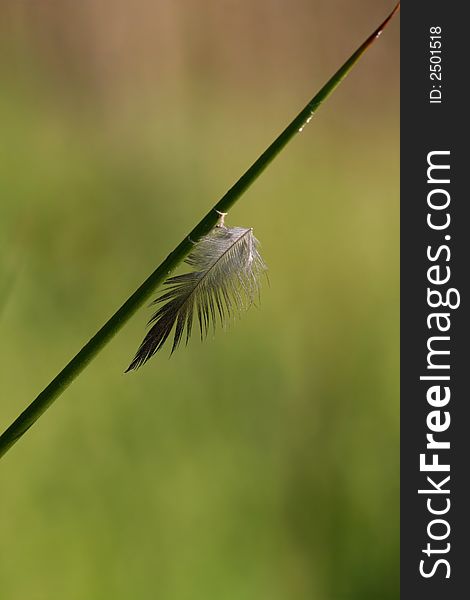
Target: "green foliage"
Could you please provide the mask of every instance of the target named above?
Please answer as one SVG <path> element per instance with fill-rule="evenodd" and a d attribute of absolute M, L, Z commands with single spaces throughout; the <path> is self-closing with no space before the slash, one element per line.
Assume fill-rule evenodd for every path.
<path fill-rule="evenodd" d="M 0 522 L 0 599 L 79 600 L 174 598 L 178 600 L 254 599 L 395 600 L 398 594 L 398 134 L 396 118 L 384 124 L 383 105 L 380 112 L 360 118 L 360 137 L 354 128 L 331 135 L 338 116 L 325 110 L 325 124 L 292 146 L 281 167 L 259 183 L 231 215 L 236 222 L 254 224 L 270 269 L 270 287 L 265 289 L 259 310 L 250 310 L 237 325 L 202 344 L 197 339 L 170 360 L 162 354 L 135 376 L 123 374 L 147 317 L 146 310 L 123 330 L 53 409 L 1 462 L 2 518 Z M 219 116 L 202 149 L 185 133 L 175 140 L 170 106 L 163 109 L 170 121 L 157 142 L 142 129 L 141 146 L 118 148 L 89 130 L 62 123 L 53 142 L 44 149 L 40 132 L 25 142 L 29 152 L 7 176 L 8 192 L 4 196 L 2 227 L 22 234 L 25 258 L 0 320 L 3 353 L 0 368 L 3 419 L 5 423 L 87 336 L 117 302 L 161 258 L 172 239 L 181 235 L 222 183 L 214 178 L 214 148 L 223 146 L 216 132 L 224 127 L 237 150 L 233 162 L 243 162 L 246 137 L 236 124 L 245 115 L 234 107 L 231 124 Z M 180 147 L 188 162 L 203 153 L 198 190 L 191 196 L 185 188 L 187 181 L 173 178 L 174 154 L 161 154 L 160 145 Z M 24 198 L 32 200 L 28 209 L 17 201 L 16 172 L 23 171 Z M 292 222 L 286 227 L 285 202 L 296 205 Z M 250 137 L 263 135 L 253 120 Z M 286 306 L 295 306 L 286 319 Z"/>
<path fill-rule="evenodd" d="M 154 291 L 192 250 L 193 244 L 209 233 L 218 221 L 220 216 L 232 207 L 295 135 L 302 132 L 320 106 L 329 96 L 354 66 L 363 54 L 380 35 L 399 8 L 399 2 L 382 24 L 373 32 L 332 76 L 312 99 L 214 206 L 163 261 L 131 295 L 122 305 L 52 380 L 0 437 L 0 457 L 4 455 L 30 428 L 55 400 L 88 365 L 132 316 L 145 302 Z"/>
<path fill-rule="evenodd" d="M 143 311 L 108 345 L 54 408 L 1 463 L 2 517 L 0 521 L 0 599 L 63 600 L 149 599 L 222 600 L 395 600 L 398 596 L 398 126 L 396 95 L 388 105 L 378 101 L 368 112 L 356 107 L 343 116 L 329 110 L 279 159 L 279 168 L 271 170 L 231 212 L 231 221 L 254 226 L 270 271 L 270 288 L 265 290 L 260 309 L 248 312 L 237 326 L 202 344 L 192 339 L 189 350 L 168 360 L 162 355 L 133 377 L 123 374 L 147 316 Z M 260 114 L 273 116 L 298 101 L 294 92 L 286 103 L 267 109 L 264 99 L 253 98 L 251 116 L 227 96 L 222 109 L 201 96 L 192 98 L 201 120 L 185 129 L 174 127 L 181 117 L 180 107 L 158 105 L 158 114 L 147 112 L 131 135 L 104 131 L 90 114 L 79 124 L 69 115 L 22 103 L 20 96 L 0 97 L 6 124 L 2 142 L 8 150 L 0 163 L 1 197 L 0 236 L 7 251 L 1 274 L 17 271 L 0 314 L 2 421 L 6 424 L 75 351 L 182 236 L 247 158 L 247 147 L 255 147 L 267 135 Z"/>

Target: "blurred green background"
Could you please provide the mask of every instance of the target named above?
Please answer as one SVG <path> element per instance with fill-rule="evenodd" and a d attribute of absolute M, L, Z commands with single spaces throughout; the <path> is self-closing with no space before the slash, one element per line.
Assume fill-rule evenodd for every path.
<path fill-rule="evenodd" d="M 202 345 L 197 338 L 169 360 L 167 349 L 136 373 L 123 374 L 143 336 L 151 311 L 143 308 L 27 435 L 5 456 L 0 465 L 0 600 L 147 600 L 385 600 L 398 598 L 398 32 L 398 18 L 305 128 L 226 218 L 230 225 L 253 226 L 269 268 L 270 285 L 263 288 L 261 305 Z M 46 0 L 0 0 L 0 425 L 3 430 L 182 238 L 393 7 L 383 0 L 258 0 L 216 1 Z"/>

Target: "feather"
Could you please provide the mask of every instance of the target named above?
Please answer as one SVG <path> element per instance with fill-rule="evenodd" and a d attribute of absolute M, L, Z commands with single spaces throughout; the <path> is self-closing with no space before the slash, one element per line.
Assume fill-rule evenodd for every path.
<path fill-rule="evenodd" d="M 210 329 L 215 329 L 218 320 L 224 327 L 232 316 L 252 305 L 259 294 L 261 276 L 267 269 L 258 251 L 258 243 L 251 228 L 228 227 L 222 224 L 217 226 L 197 243 L 185 261 L 193 270 L 188 273 L 169 278 L 163 283 L 168 289 L 151 304 L 161 305 L 148 323 L 152 326 L 145 337 L 126 372 L 141 367 L 164 345 L 174 327 L 174 335 L 171 354 L 176 350 L 184 336 L 186 344 L 191 336 L 195 314 L 198 322 L 201 339 L 206 337 Z"/>

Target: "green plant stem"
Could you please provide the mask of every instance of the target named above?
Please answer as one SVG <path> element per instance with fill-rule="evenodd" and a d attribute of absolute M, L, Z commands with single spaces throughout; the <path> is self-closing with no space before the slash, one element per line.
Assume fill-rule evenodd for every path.
<path fill-rule="evenodd" d="M 274 141 L 183 240 L 74 357 L 7 429 L 0 437 L 0 458 L 27 431 L 56 399 L 86 367 L 130 318 L 149 298 L 159 285 L 190 251 L 194 243 L 208 233 L 216 225 L 221 213 L 226 213 L 295 135 L 302 131 L 318 108 L 348 73 L 353 66 L 381 33 L 385 27 L 399 9 L 399 2 L 390 15 L 352 55 Z"/>

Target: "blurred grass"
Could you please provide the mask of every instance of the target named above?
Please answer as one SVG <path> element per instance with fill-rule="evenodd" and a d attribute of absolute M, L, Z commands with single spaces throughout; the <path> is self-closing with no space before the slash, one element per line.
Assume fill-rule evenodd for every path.
<path fill-rule="evenodd" d="M 141 311 L 44 417 L 1 463 L 2 516 L 0 520 L 0 600 L 150 599 L 391 600 L 398 597 L 398 127 L 396 90 L 384 101 L 371 78 L 366 111 L 344 100 L 358 95 L 353 74 L 334 97 L 229 215 L 228 224 L 254 227 L 270 270 L 260 309 L 250 311 L 228 331 L 201 345 L 197 340 L 168 360 L 164 353 L 136 374 L 122 374 L 141 338 L 149 312 Z M 197 84 L 175 101 L 137 107 L 111 119 L 93 107 L 63 108 L 47 87 L 7 77 L 0 93 L 2 140 L 0 148 L 0 290 L 6 281 L 4 298 L 0 298 L 1 380 L 1 425 L 4 429 L 263 149 L 321 81 L 306 81 L 308 93 L 278 91 L 266 103 L 257 90 L 230 94 L 217 87 L 214 97 Z"/>

